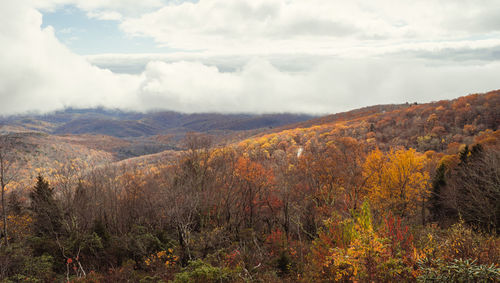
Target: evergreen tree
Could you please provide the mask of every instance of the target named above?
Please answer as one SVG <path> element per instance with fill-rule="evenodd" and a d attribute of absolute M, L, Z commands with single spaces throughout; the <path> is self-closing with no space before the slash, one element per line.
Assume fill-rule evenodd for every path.
<path fill-rule="evenodd" d="M 61 230 L 62 222 L 62 218 L 60 210 L 54 197 L 53 189 L 49 187 L 49 183 L 40 175 L 37 178 L 37 182 L 34 190 L 30 193 L 31 205 L 30 209 L 31 209 L 33 216 L 33 231 L 36 235 L 41 237 L 46 236 L 56 236 Z"/>
<path fill-rule="evenodd" d="M 466 146 L 459 152 L 459 157 L 460 163 L 461 165 L 467 163 L 468 157 L 468 156 L 470 152 L 468 145 L 464 145 Z"/>
<path fill-rule="evenodd" d="M 23 211 L 21 200 L 20 200 L 17 192 L 12 192 L 9 199 L 8 206 L 9 213 L 15 215 L 21 215 Z"/>
<path fill-rule="evenodd" d="M 446 178 L 445 180 L 446 167 L 444 164 L 440 164 L 436 171 L 432 181 L 431 195 L 429 199 L 429 210 L 431 214 L 432 221 L 438 221 L 444 216 L 445 216 L 443 204 L 442 193 L 443 188 L 446 186 Z"/>

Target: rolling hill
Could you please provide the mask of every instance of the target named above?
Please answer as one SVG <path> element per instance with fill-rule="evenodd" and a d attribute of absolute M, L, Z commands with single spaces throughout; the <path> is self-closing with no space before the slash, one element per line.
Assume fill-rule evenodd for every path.
<path fill-rule="evenodd" d="M 429 250 L 440 247 L 437 264 L 449 264 L 442 260 L 466 259 L 473 263 L 480 260 L 482 270 L 491 269 L 498 274 L 499 185 L 500 143 L 500 90 L 430 103 L 374 106 L 289 124 L 278 122 L 299 119 L 295 116 L 262 116 L 206 114 L 185 115 L 176 113 L 139 114 L 120 112 L 104 113 L 100 110 L 70 111 L 59 116 L 4 117 L 0 145 L 6 139 L 15 170 L 9 172 L 16 180 L 8 183 L 9 221 L 12 242 L 23 243 L 13 247 L 31 258 L 37 258 L 36 249 L 48 248 L 54 263 L 67 263 L 56 270 L 62 276 L 74 259 L 81 262 L 100 281 L 120 282 L 133 277 L 150 278 L 149 274 L 183 274 L 182 257 L 190 267 L 189 254 L 210 268 L 235 268 L 239 272 L 245 258 L 251 259 L 251 266 L 263 266 L 255 273 L 266 282 L 280 282 L 276 276 L 282 260 L 303 266 L 281 282 L 295 282 L 296 277 L 309 276 L 306 282 L 322 281 L 323 271 L 335 259 L 343 264 L 346 258 L 356 258 L 360 251 L 371 257 L 376 246 L 382 256 L 372 257 L 377 266 L 391 266 L 396 262 L 403 268 L 411 268 L 402 281 L 413 282 L 427 273 L 421 262 Z M 41 247 L 29 225 L 31 219 L 35 193 L 52 196 L 42 207 L 53 207 L 51 219 L 60 219 L 58 229 L 64 233 L 47 233 Z M 383 268 L 379 272 L 382 283 L 396 273 Z M 365 260 L 348 264 L 366 270 Z M 0 260 L 11 262 L 12 254 L 6 253 Z M 70 262 L 63 251 L 71 252 Z M 185 139 L 186 131 L 196 131 Z M 231 265 L 232 260 L 239 260 L 238 265 Z"/>
<path fill-rule="evenodd" d="M 42 115 L 19 115 L 0 118 L 0 131 L 38 131 L 53 134 L 92 134 L 105 135 L 123 138 L 133 137 L 132 138 L 152 136 L 162 134 L 194 132 L 225 131 L 242 131 L 277 127 L 304 121 L 315 117 L 314 116 L 298 114 L 268 114 L 264 115 L 242 114 L 218 114 L 214 113 L 186 114 L 174 112 L 161 112 L 141 113 L 97 108 L 95 109 L 68 109 Z"/>
<path fill-rule="evenodd" d="M 101 109 L 69 109 L 46 115 L 29 115 L 5 117 L 0 119 L 0 132 L 2 136 L 15 139 L 18 149 L 29 157 L 31 168 L 52 168 L 54 161 L 79 160 L 94 164 L 110 163 L 123 160 L 127 163 L 152 163 L 174 159 L 184 148 L 183 138 L 187 132 L 196 132 L 211 135 L 215 146 L 235 145 L 241 146 L 243 151 L 256 151 L 251 148 L 264 149 L 271 157 L 278 149 L 293 150 L 303 146 L 306 150 L 313 144 L 325 144 L 340 137 L 350 137 L 367 144 L 369 149 L 377 147 L 386 150 L 392 147 L 411 147 L 421 151 L 456 152 L 461 144 L 470 144 L 479 138 L 485 139 L 492 135 L 488 131 L 498 131 L 500 123 L 500 90 L 482 94 L 475 94 L 453 99 L 421 104 L 379 105 L 321 117 L 289 114 L 258 115 L 238 114 L 184 114 L 172 112 L 140 113 Z"/>

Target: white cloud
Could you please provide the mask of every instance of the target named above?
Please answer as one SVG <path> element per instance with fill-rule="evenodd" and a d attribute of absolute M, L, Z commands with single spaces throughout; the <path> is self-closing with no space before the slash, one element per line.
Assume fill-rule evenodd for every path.
<path fill-rule="evenodd" d="M 280 71 L 264 60 L 254 59 L 237 72 L 227 73 L 221 72 L 215 67 L 209 67 L 200 63 L 186 62 L 167 63 L 161 62 L 154 62 L 147 65 L 139 92 L 140 104 L 144 109 L 153 109 L 160 106 L 185 112 L 289 112 L 332 113 L 365 106 L 384 103 L 425 102 L 451 98 L 470 93 L 495 89 L 498 85 L 496 73 L 500 71 L 500 62 L 483 65 L 449 66 L 434 67 L 428 61 L 335 59 L 325 62 L 306 72 L 292 73 Z"/>
<path fill-rule="evenodd" d="M 490 10 L 471 1 L 451 2 L 420 1 L 411 6 L 409 0 L 394 2 L 395 15 L 389 11 L 389 0 L 368 3 L 310 0 L 306 1 L 278 0 L 202 0 L 197 3 L 172 4 L 141 16 L 131 18 L 123 3 L 153 8 L 159 1 L 146 1 L 142 4 L 134 4 L 142 1 L 104 1 L 40 0 L 35 7 L 32 1 L 21 1 L 1 3 L 0 19 L 0 114 L 10 114 L 33 110 L 48 111 L 67 106 L 79 107 L 104 106 L 139 110 L 166 109 L 187 112 L 288 112 L 331 113 L 368 105 L 387 103 L 424 102 L 498 89 L 500 39 L 495 28 L 498 20 L 487 16 L 499 6 L 486 1 Z M 34 7 L 53 8 L 64 3 L 72 3 L 85 10 L 90 17 L 121 21 L 123 29 L 134 34 L 152 36 L 159 42 L 173 47 L 205 50 L 164 54 L 106 54 L 84 57 L 74 54 L 55 37 L 52 27 L 41 29 L 42 16 Z M 471 28 L 466 25 L 449 28 L 461 18 L 474 19 L 483 16 L 488 20 Z M 459 4 L 468 9 L 461 14 L 456 10 Z M 115 73 L 107 69 L 128 71 L 128 75 Z"/>
<path fill-rule="evenodd" d="M 158 43 L 175 48 L 194 50 L 202 50 L 220 53 L 232 52 L 258 54 L 264 54 L 280 52 L 295 52 L 315 54 L 342 54 L 353 47 L 371 51 L 388 46 L 424 42 L 428 44 L 438 44 L 442 41 L 452 41 L 463 40 L 480 33 L 483 37 L 499 36 L 500 17 L 496 17 L 500 12 L 500 2 L 492 0 L 475 1 L 389 0 L 369 1 L 303 0 L 202 0 L 196 3 L 186 2 L 170 4 L 152 12 L 136 17 L 124 19 L 120 28 L 132 35 L 153 37 Z"/>
<path fill-rule="evenodd" d="M 111 103 L 116 104 L 117 107 L 127 107 L 134 102 L 120 99 L 126 97 L 131 98 L 127 88 L 133 81 L 139 79 L 131 76 L 113 74 L 109 71 L 100 69 L 90 64 L 83 58 L 72 53 L 55 38 L 53 28 L 41 29 L 42 15 L 22 1 L 3 3 L 0 12 L 0 71 L 0 91 L 1 101 L 0 108 L 1 114 L 8 114 L 31 110 L 47 111 L 71 105 L 88 106 Z"/>
<path fill-rule="evenodd" d="M 123 17 L 120 13 L 113 11 L 99 11 L 97 12 L 91 11 L 87 13 L 87 16 L 92 19 L 105 20 L 120 21 Z"/>
<path fill-rule="evenodd" d="M 457 64 L 457 61 L 483 61 L 483 63 L 494 61 L 500 61 L 500 39 L 493 39 L 431 42 L 406 43 L 384 46 L 374 49 L 370 47 L 354 47 L 338 54 L 320 54 L 280 52 L 260 55 L 234 53 L 186 52 L 176 52 L 165 54 L 158 53 L 114 54 L 101 54 L 85 56 L 92 64 L 120 73 L 141 73 L 149 62 L 156 61 L 171 63 L 179 61 L 200 62 L 209 66 L 216 66 L 223 72 L 233 71 L 244 66 L 248 61 L 257 56 L 270 62 L 280 70 L 289 72 L 306 71 L 323 62 L 334 58 L 355 59 L 372 58 L 387 59 L 396 58 L 410 60 L 421 58 L 433 59 L 433 64 Z"/>

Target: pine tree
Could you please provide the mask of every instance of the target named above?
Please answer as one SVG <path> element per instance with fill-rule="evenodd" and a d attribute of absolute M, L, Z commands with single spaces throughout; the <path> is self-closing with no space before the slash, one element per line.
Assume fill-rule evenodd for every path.
<path fill-rule="evenodd" d="M 61 226 L 62 218 L 61 213 L 53 194 L 53 189 L 49 187 L 49 183 L 45 181 L 43 177 L 39 175 L 37 178 L 37 183 L 30 195 L 31 203 L 31 210 L 33 214 L 33 232 L 38 236 L 56 236 L 61 230 Z"/>
<path fill-rule="evenodd" d="M 444 215 L 444 211 L 442 195 L 442 190 L 446 185 L 445 172 L 446 174 L 446 167 L 444 164 L 440 164 L 436 171 L 432 181 L 431 195 L 429 199 L 429 209 L 433 221 L 439 221 Z"/>
<path fill-rule="evenodd" d="M 17 192 L 12 192 L 10 195 L 9 201 L 8 204 L 8 210 L 10 214 L 17 215 L 17 216 L 22 214 L 23 210 L 23 207 L 21 201 Z"/>

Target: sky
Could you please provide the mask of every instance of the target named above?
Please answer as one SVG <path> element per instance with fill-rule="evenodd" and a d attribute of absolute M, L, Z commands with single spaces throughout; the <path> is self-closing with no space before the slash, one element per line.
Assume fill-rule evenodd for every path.
<path fill-rule="evenodd" d="M 494 0 L 350 0 L 206 0 L 192 1 L 170 0 L 6 0 L 0 2 L 0 116 L 30 112 L 44 113 L 67 107 L 79 108 L 104 107 L 138 111 L 172 110 L 181 112 L 266 113 L 293 112 L 315 114 L 334 113 L 376 104 L 435 101 L 500 89 L 500 1 Z"/>

